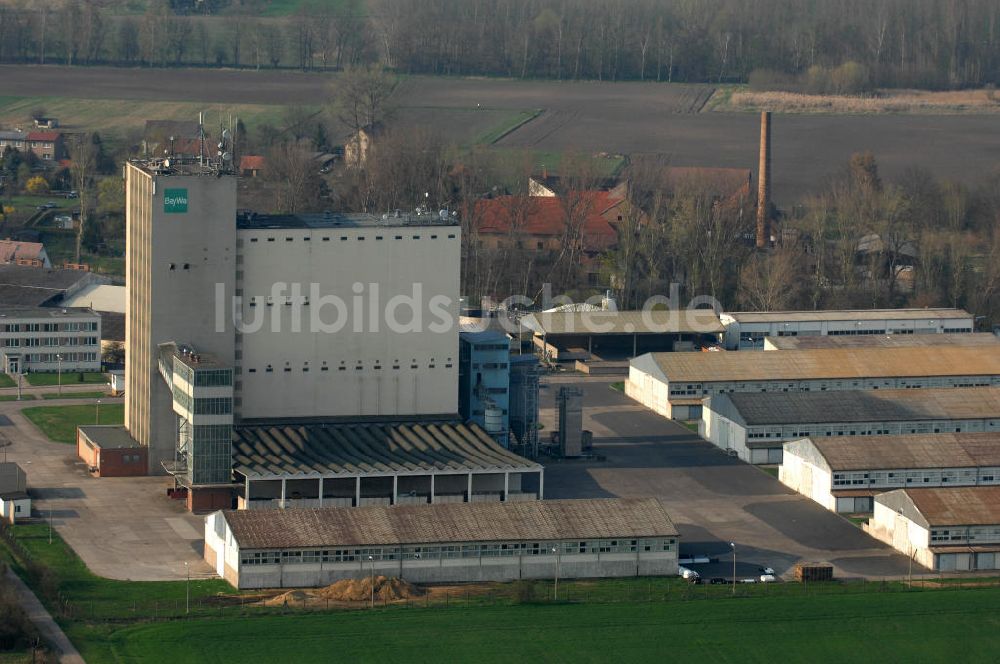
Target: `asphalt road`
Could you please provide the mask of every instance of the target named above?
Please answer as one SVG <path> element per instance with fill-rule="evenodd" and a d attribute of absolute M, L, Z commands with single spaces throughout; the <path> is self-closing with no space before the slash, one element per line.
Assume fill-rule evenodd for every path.
<path fill-rule="evenodd" d="M 584 389 L 584 427 L 594 432 L 594 452 L 604 460 L 545 460 L 545 498 L 622 497 L 656 496 L 664 500 L 681 535 L 681 555 L 706 555 L 719 561 L 709 566 L 691 565 L 705 576 L 732 577 L 730 541 L 737 546 L 738 576 L 755 576 L 759 566 L 773 567 L 779 575 L 789 575 L 796 562 L 827 561 L 835 566 L 835 573 L 843 577 L 878 577 L 906 575 L 908 559 L 869 536 L 845 519 L 790 491 L 765 471 L 727 456 L 686 428 L 655 414 L 608 387 L 610 382 L 585 379 L 573 384 Z M 560 385 L 553 384 L 542 390 L 543 423 L 547 432 L 555 426 L 554 400 Z"/>

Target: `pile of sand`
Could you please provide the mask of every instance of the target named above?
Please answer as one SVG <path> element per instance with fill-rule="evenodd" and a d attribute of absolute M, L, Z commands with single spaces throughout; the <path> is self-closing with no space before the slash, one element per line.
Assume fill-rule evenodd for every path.
<path fill-rule="evenodd" d="M 371 576 L 361 579 L 344 579 L 324 588 L 319 589 L 315 592 L 316 596 L 325 599 L 337 601 L 367 601 L 371 600 L 372 586 Z M 395 577 L 376 576 L 374 580 L 375 600 L 380 601 L 389 601 L 419 597 L 425 594 L 426 590 Z"/>
<path fill-rule="evenodd" d="M 274 606 L 301 605 L 313 598 L 308 592 L 301 590 L 290 590 L 264 601 L 264 606 Z"/>

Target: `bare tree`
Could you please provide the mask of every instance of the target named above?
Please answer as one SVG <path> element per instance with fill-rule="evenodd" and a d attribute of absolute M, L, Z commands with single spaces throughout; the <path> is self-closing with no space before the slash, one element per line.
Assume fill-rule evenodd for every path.
<path fill-rule="evenodd" d="M 385 120 L 389 112 L 389 98 L 396 84 L 396 79 L 380 67 L 350 67 L 337 80 L 335 90 L 336 117 L 347 127 L 355 132 L 363 128 L 376 126 Z"/>
<path fill-rule="evenodd" d="M 69 144 L 69 154 L 71 161 L 70 172 L 74 186 L 78 193 L 78 203 L 80 212 L 75 245 L 74 261 L 80 264 L 81 244 L 85 228 L 88 222 L 96 168 L 98 152 L 91 134 L 81 134 L 74 137 Z"/>
<path fill-rule="evenodd" d="M 752 255 L 741 270 L 738 297 L 740 306 L 750 311 L 772 311 L 792 308 L 798 305 L 803 282 L 803 255 L 791 248 L 781 248 L 771 253 L 758 252 Z"/>
<path fill-rule="evenodd" d="M 273 146 L 266 156 L 265 178 L 275 187 L 274 206 L 275 211 L 281 213 L 294 213 L 314 209 L 318 204 L 318 194 L 321 187 L 315 161 L 309 147 L 299 142 L 285 142 Z"/>

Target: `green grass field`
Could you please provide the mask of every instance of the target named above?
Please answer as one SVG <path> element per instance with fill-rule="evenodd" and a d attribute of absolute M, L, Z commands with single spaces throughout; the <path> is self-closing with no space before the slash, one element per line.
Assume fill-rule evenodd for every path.
<path fill-rule="evenodd" d="M 16 394 L 5 394 L 0 396 L 0 402 L 17 401 L 18 399 Z M 31 394 L 22 394 L 20 400 L 35 400 L 35 396 Z"/>
<path fill-rule="evenodd" d="M 440 661 L 623 662 L 867 662 L 994 661 L 1000 643 L 999 590 L 963 590 L 790 598 L 723 599 L 705 602 L 514 605 L 475 608 L 399 609 L 241 619 L 203 619 L 77 631 L 87 662 L 260 662 L 291 661 L 303 663 L 339 661 L 380 662 L 436 662 Z"/>
<path fill-rule="evenodd" d="M 0 388 L 4 388 L 15 387 L 16 384 L 12 378 L 8 375 L 4 373 L 0 373 Z"/>
<path fill-rule="evenodd" d="M 573 596 L 573 603 L 513 603 L 508 594 L 487 602 L 458 598 L 424 608 L 421 601 L 371 610 L 331 611 L 224 607 L 210 601 L 215 594 L 233 592 L 223 580 L 191 581 L 192 617 L 183 620 L 185 582 L 126 582 L 95 577 L 57 535 L 49 544 L 47 525 L 16 525 L 11 532 L 36 566 L 47 567 L 49 592 L 41 595 L 51 610 L 55 588 L 71 608 L 59 621 L 90 664 L 121 662 L 399 662 L 475 661 L 616 662 L 674 661 L 687 662 L 853 662 L 994 661 L 1000 642 L 1000 586 L 903 590 L 901 583 L 838 584 L 783 584 L 740 587 L 735 599 L 725 587 L 688 585 L 676 578 L 567 581 L 560 585 L 560 597 Z M 28 571 L 0 539 L 0 559 L 11 561 L 19 575 Z M 542 599 L 551 591 L 551 582 L 539 582 L 537 598 Z M 161 609 L 156 617 L 145 612 L 154 601 Z"/>
<path fill-rule="evenodd" d="M 22 414 L 34 424 L 52 441 L 69 444 L 76 444 L 76 428 L 80 425 L 91 425 L 96 423 L 97 409 L 96 403 L 82 405 L 56 406 L 40 406 L 22 409 Z M 100 405 L 100 424 L 122 424 L 124 417 L 124 404 L 120 403 Z"/>
<path fill-rule="evenodd" d="M 106 396 L 106 393 L 102 391 L 64 391 L 61 395 L 57 393 L 44 393 L 41 395 L 44 400 L 69 399 L 98 399 Z"/>
<path fill-rule="evenodd" d="M 60 373 L 32 373 L 26 374 L 26 381 L 32 386 L 54 386 L 59 385 L 60 379 L 63 386 L 86 384 L 102 384 L 107 383 L 107 379 L 104 374 L 97 372 L 82 372 L 83 380 L 80 379 L 80 372 L 63 371 L 60 378 Z"/>
<path fill-rule="evenodd" d="M 92 574 L 83 562 L 56 533 L 50 545 L 48 541 L 48 525 L 18 525 L 13 529 L 16 539 L 28 552 L 34 561 L 49 568 L 57 579 L 60 592 L 70 603 L 78 606 L 89 615 L 98 618 L 128 618 L 134 603 L 148 603 L 158 601 L 164 604 L 180 602 L 182 607 L 185 599 L 185 581 L 167 582 L 137 582 L 108 579 Z M 192 600 L 215 595 L 220 592 L 232 592 L 232 587 L 220 579 L 192 580 L 190 589 Z M 88 406 L 89 411 L 93 412 L 93 407 Z"/>

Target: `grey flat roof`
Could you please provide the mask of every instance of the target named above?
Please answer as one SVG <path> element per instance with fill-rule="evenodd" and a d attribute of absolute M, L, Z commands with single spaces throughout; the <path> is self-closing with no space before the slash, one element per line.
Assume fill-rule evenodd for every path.
<path fill-rule="evenodd" d="M 136 448 L 142 446 L 136 441 L 135 441 L 123 425 L 87 425 L 83 426 L 79 426 L 79 431 L 89 440 L 97 446 L 103 449 L 113 449 Z"/>
<path fill-rule="evenodd" d="M 499 503 L 464 503 L 312 509 L 226 511 L 222 514 L 241 549 L 275 549 L 335 546 L 364 546 L 513 541 L 555 541 L 562 540 L 655 537 L 677 537 L 678 533 L 662 503 L 656 498 L 556 500 Z"/>
<path fill-rule="evenodd" d="M 0 305 L 39 306 L 59 297 L 81 281 L 94 279 L 92 273 L 75 270 L 57 269 L 7 264 L 0 264 Z"/>
<path fill-rule="evenodd" d="M 761 323 L 784 322 L 882 320 L 964 319 L 971 319 L 972 315 L 965 310 L 949 308 L 913 308 L 907 309 L 836 310 L 747 312 L 724 312 L 724 315 L 729 316 L 740 323 Z"/>
<path fill-rule="evenodd" d="M 817 437 L 807 439 L 825 459 L 832 471 L 936 468 L 967 468 L 1000 466 L 1000 433 L 941 433 L 894 436 L 851 436 Z"/>
<path fill-rule="evenodd" d="M 91 316 L 99 319 L 98 314 L 92 310 L 85 308 L 36 307 L 26 306 L 8 306 L 0 305 L 0 318 L 21 319 L 54 319 L 85 316 Z"/>
<path fill-rule="evenodd" d="M 731 393 L 710 397 L 709 402 L 719 399 L 723 404 L 728 400 L 745 424 L 749 426 L 819 423 L 830 422 L 837 423 L 899 421 L 1000 419 L 1000 387 L 979 387 L 975 388 L 945 388 L 782 393 Z"/>
<path fill-rule="evenodd" d="M 705 383 L 709 382 L 806 380 L 956 376 L 1000 376 L 1000 344 L 986 347 L 949 346 L 930 350 L 923 347 L 875 348 L 838 348 L 760 353 L 741 352 L 679 353 L 653 353 L 652 357 L 668 381 L 675 382 Z"/>
<path fill-rule="evenodd" d="M 766 337 L 766 341 L 777 350 L 811 350 L 841 348 L 876 348 L 963 346 L 992 346 L 1000 344 L 1000 336 L 990 333 L 950 333 L 942 334 L 843 335 L 826 335 Z"/>
<path fill-rule="evenodd" d="M 531 472 L 540 470 L 542 466 L 506 450 L 477 425 L 454 422 L 414 423 L 369 423 L 237 426 L 234 430 L 234 470 L 251 479 L 294 476 L 321 477 L 355 477 L 361 475 L 380 475 L 484 472 Z"/>
<path fill-rule="evenodd" d="M 241 230 L 298 229 L 306 228 L 321 229 L 350 228 L 372 228 L 383 227 L 388 228 L 411 227 L 416 228 L 428 226 L 437 227 L 458 227 L 458 218 L 449 215 L 446 219 L 442 219 L 438 212 L 429 212 L 420 214 L 410 213 L 376 215 L 365 213 L 351 213 L 331 212 L 314 214 L 266 214 L 246 213 L 237 215 L 237 228 Z"/>
<path fill-rule="evenodd" d="M 661 334 L 693 333 L 698 334 L 721 334 L 724 330 L 717 314 L 709 309 L 683 309 L 665 311 L 571 311 L 528 314 L 522 320 L 522 324 L 536 335 L 584 335 Z"/>

